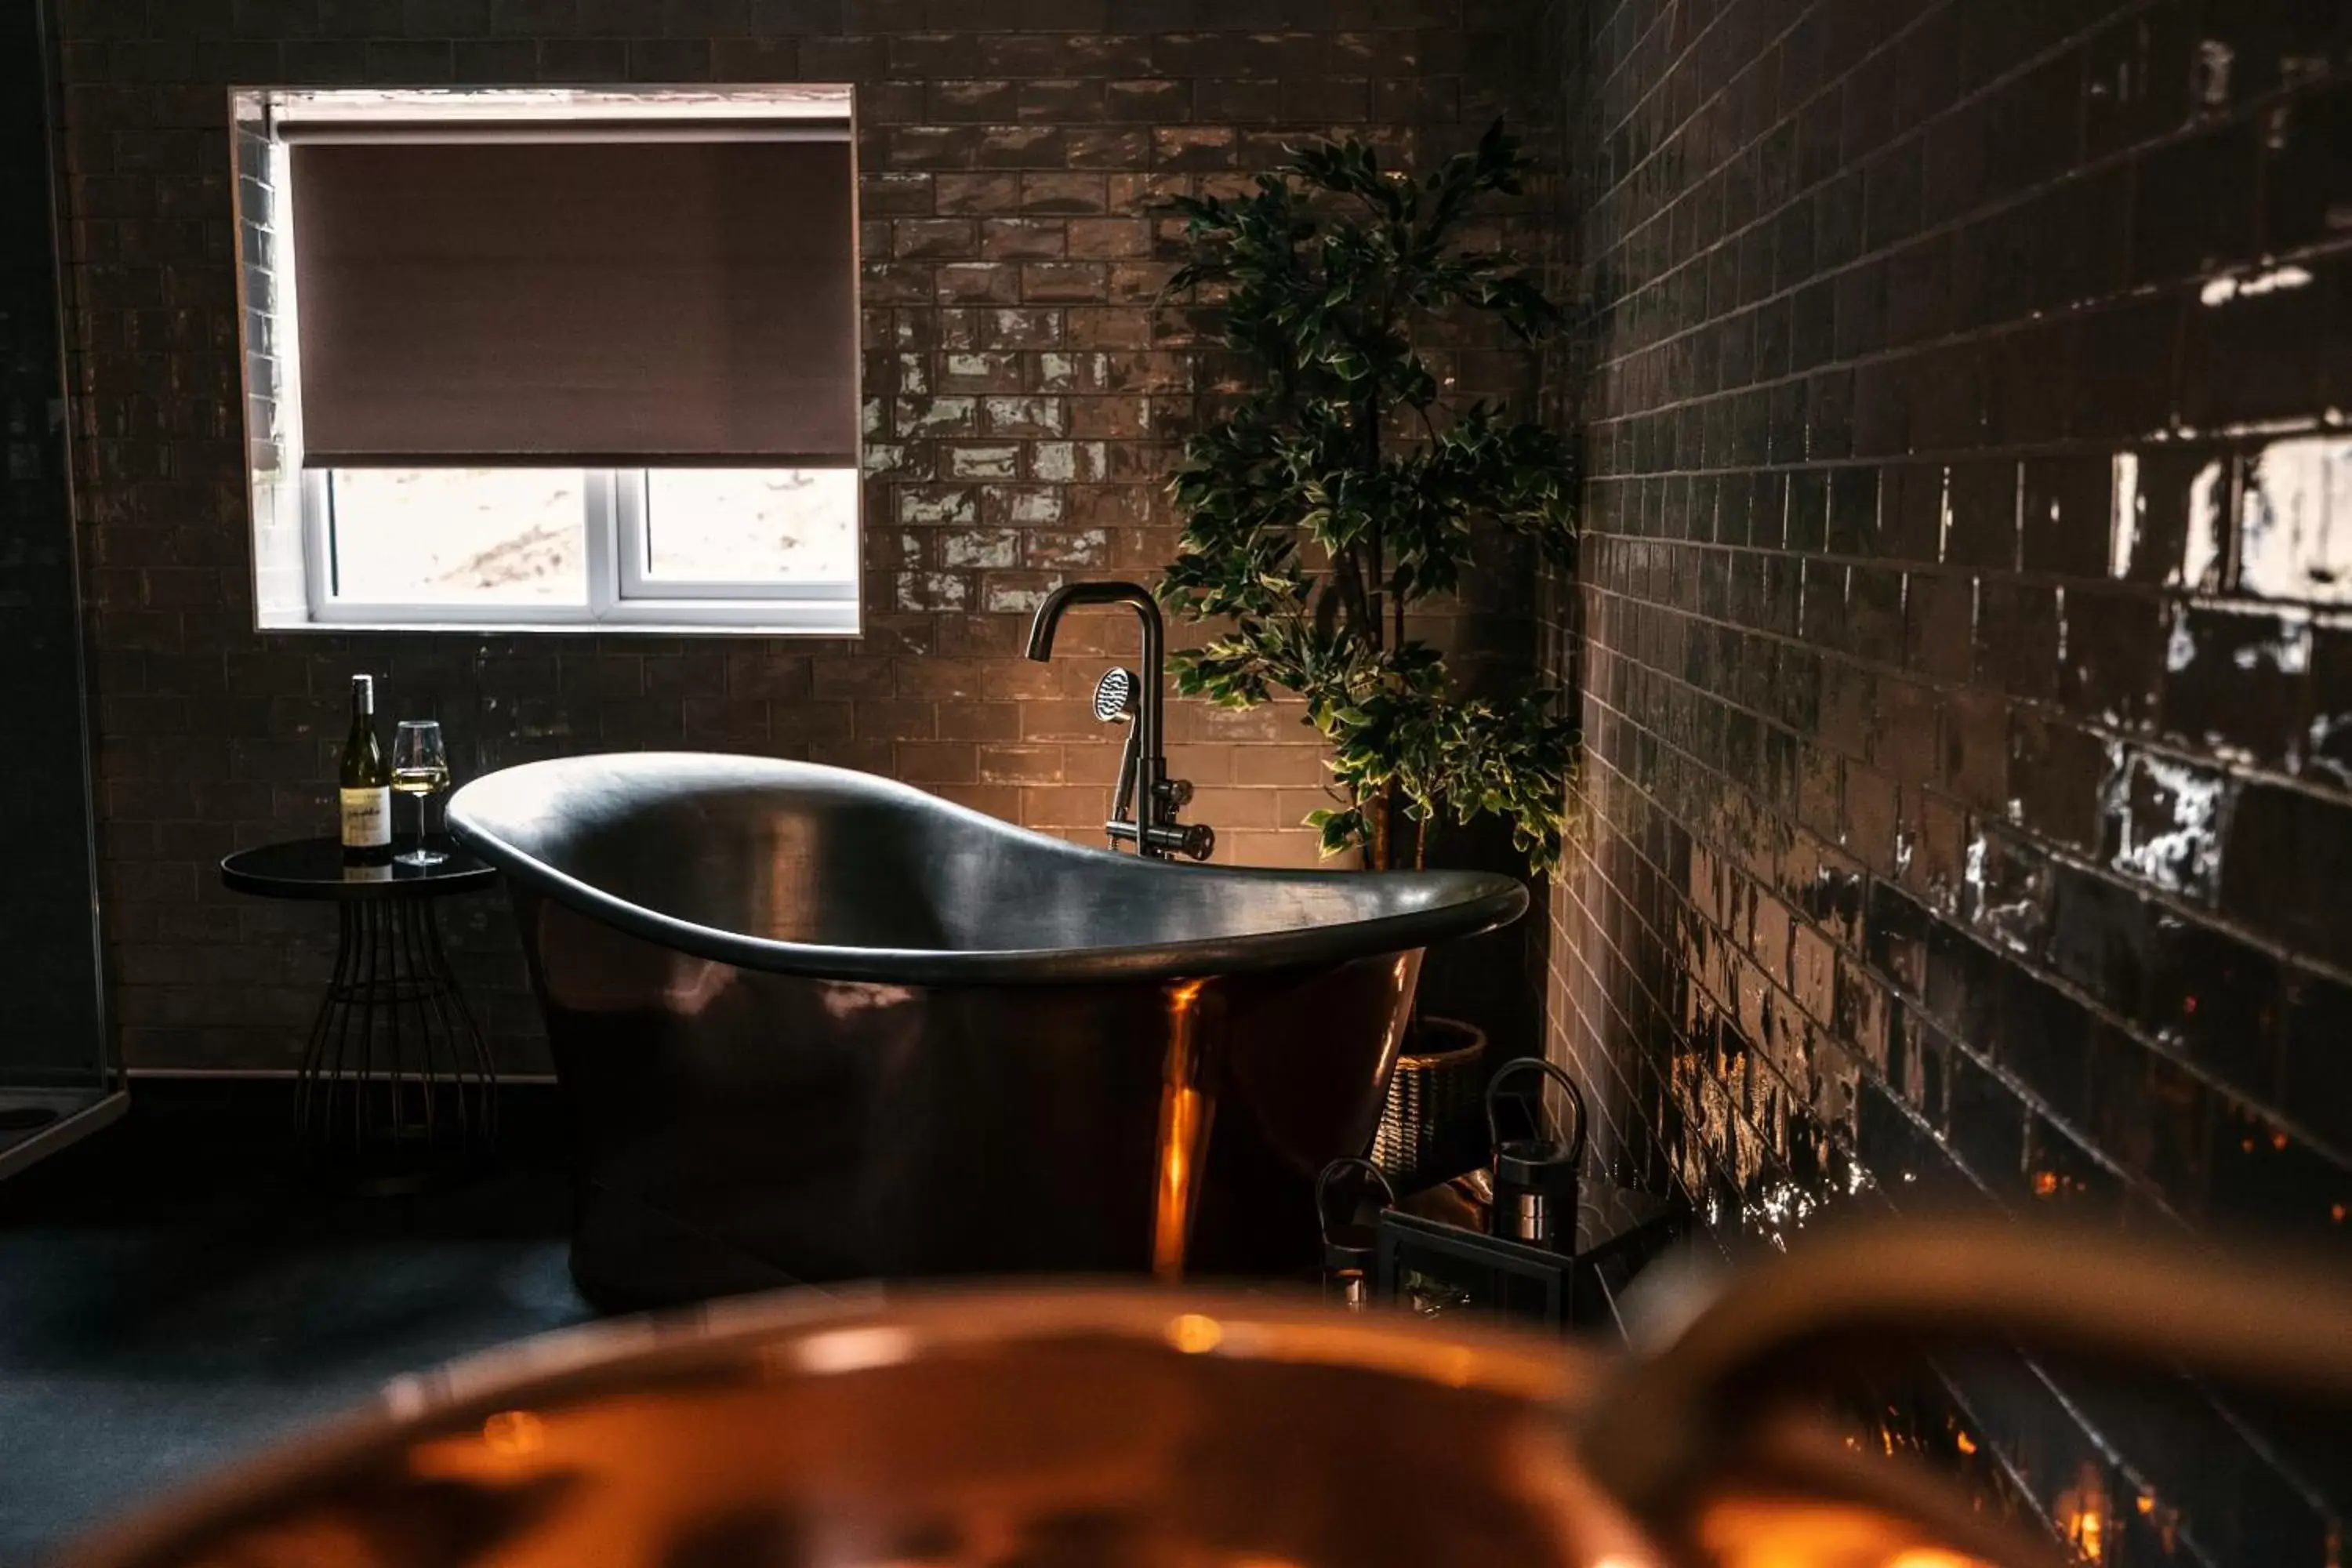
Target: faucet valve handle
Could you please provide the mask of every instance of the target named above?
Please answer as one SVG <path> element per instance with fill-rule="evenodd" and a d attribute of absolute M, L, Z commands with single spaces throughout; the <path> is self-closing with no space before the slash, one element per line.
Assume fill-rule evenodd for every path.
<path fill-rule="evenodd" d="M 1214 830 L 1206 824 L 1181 825 L 1167 822 L 1145 826 L 1117 820 L 1106 824 L 1106 832 L 1114 842 L 1136 842 L 1141 852 L 1157 859 L 1178 854 L 1201 861 L 1209 858 L 1215 847 Z"/>

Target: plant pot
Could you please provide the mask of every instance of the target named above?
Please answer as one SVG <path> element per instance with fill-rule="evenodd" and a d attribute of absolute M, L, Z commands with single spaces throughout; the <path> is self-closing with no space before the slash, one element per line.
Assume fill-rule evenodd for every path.
<path fill-rule="evenodd" d="M 1372 1145 L 1371 1161 L 1402 1189 L 1450 1176 L 1477 1162 L 1483 1145 L 1479 1130 L 1486 1036 L 1483 1030 L 1465 1021 L 1425 1016 L 1418 1020 L 1395 1067 Z"/>

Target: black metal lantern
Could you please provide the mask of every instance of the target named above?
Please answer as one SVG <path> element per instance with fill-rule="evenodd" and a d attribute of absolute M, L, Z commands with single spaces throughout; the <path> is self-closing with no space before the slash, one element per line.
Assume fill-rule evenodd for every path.
<path fill-rule="evenodd" d="M 1318 1175 L 1315 1192 L 1315 1205 L 1322 1244 L 1322 1278 L 1326 1298 L 1350 1310 L 1360 1310 L 1370 1300 L 1370 1282 L 1379 1250 L 1380 1214 L 1369 1225 L 1357 1222 L 1354 1213 L 1363 1195 L 1360 1186 L 1345 1212 L 1335 1219 L 1326 1205 L 1334 1178 L 1349 1172 L 1358 1173 L 1379 1190 L 1381 1215 L 1393 1208 L 1397 1196 L 1385 1173 L 1368 1160 L 1346 1156 L 1328 1163 Z"/>
<path fill-rule="evenodd" d="M 1489 1084 L 1486 1097 L 1486 1118 L 1492 1144 L 1494 1198 L 1489 1213 L 1489 1232 L 1496 1237 L 1547 1248 L 1573 1247 L 1579 1167 L 1587 1138 L 1588 1114 L 1578 1087 L 1564 1070 L 1541 1058 L 1520 1058 L 1505 1064 Z M 1504 1139 L 1497 1116 L 1501 1093 L 1508 1079 L 1531 1072 L 1548 1077 L 1561 1088 L 1572 1110 L 1573 1132 L 1565 1138 L 1537 1134 L 1523 1138 Z M 1539 1104 L 1531 1120 L 1541 1126 Z"/>

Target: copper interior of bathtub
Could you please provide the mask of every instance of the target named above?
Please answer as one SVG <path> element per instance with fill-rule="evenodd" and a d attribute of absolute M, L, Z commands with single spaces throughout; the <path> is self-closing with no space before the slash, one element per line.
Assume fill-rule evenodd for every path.
<path fill-rule="evenodd" d="M 580 1351 L 518 1356 L 509 1370 L 463 1371 L 408 1402 L 409 1415 L 314 1441 L 69 1560 L 67 1568 L 544 1568 L 591 1563 L 619 1568 L 762 1568 L 787 1563 L 992 1565 L 1122 1563 L 1177 1568 L 1664 1568 L 1675 1563 L 1805 1563 L 1816 1568 L 1954 1568 L 1965 1559 L 1916 1528 L 1850 1505 L 1736 1486 L 1702 1500 L 1694 1534 L 1648 1535 L 1596 1489 L 1566 1440 L 1561 1416 L 1593 1382 L 1591 1359 L 1555 1342 L 1424 1325 L 1404 1317 L 1348 1318 L 1286 1302 L 1130 1290 L 1051 1294 L 962 1292 L 872 1309 L 739 1308 L 697 1325 L 609 1325 L 579 1337 Z"/>

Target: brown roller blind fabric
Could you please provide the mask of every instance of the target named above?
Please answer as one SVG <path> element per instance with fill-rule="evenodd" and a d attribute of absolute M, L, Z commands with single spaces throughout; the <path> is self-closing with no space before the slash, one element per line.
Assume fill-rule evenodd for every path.
<path fill-rule="evenodd" d="M 536 462 L 623 466 L 679 462 L 843 467 L 855 462 L 858 422 L 855 243 L 850 151 L 846 139 L 527 142 L 389 137 L 373 141 L 297 141 L 290 149 L 303 447 L 310 466 Z"/>

